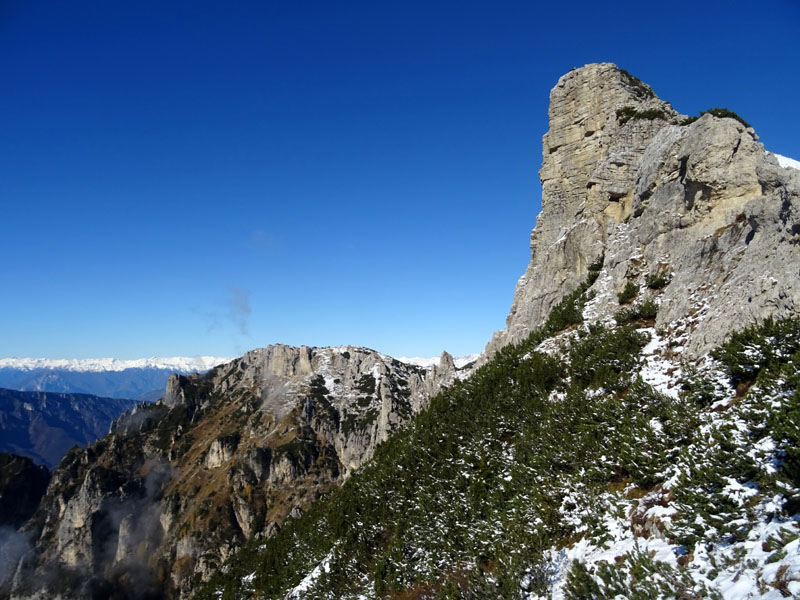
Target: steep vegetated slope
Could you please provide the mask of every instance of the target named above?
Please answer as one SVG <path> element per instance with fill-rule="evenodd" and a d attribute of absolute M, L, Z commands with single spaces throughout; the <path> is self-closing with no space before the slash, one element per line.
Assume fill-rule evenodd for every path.
<path fill-rule="evenodd" d="M 5 581 L 12 575 L 17 563 L 20 553 L 26 550 L 28 543 L 27 537 L 16 533 L 17 528 L 30 518 L 45 492 L 50 476 L 46 467 L 34 463 L 30 458 L 0 452 L 0 582 Z"/>
<path fill-rule="evenodd" d="M 107 434 L 111 423 L 123 413 L 135 406 L 136 402 L 132 400 L 99 397 L 86 394 L 67 394 L 43 392 L 25 392 L 0 388 L 0 451 L 31 457 L 37 462 L 51 468 L 57 466 L 68 450 L 77 445 L 84 447 Z"/>
<path fill-rule="evenodd" d="M 737 335 L 699 367 L 652 387 L 641 378 L 645 371 L 661 370 L 662 364 L 650 352 L 665 345 L 649 319 L 636 318 L 624 325 L 605 327 L 581 322 L 581 310 L 592 292 L 582 289 L 556 306 L 544 327 L 519 344 L 506 346 L 469 378 L 437 396 L 426 411 L 376 451 L 375 458 L 343 486 L 265 543 L 252 543 L 213 579 L 202 598 L 249 598 L 634 598 L 781 597 L 800 591 L 798 542 L 800 510 L 800 390 L 800 320 L 770 322 Z"/>
<path fill-rule="evenodd" d="M 338 484 L 370 457 L 374 447 L 422 408 L 443 383 L 450 383 L 458 374 L 450 356 L 444 354 L 438 367 L 429 370 L 405 364 L 370 350 L 356 347 L 320 348 L 273 346 L 253 352 L 201 375 L 175 375 L 169 381 L 164 398 L 155 404 L 142 404 L 113 423 L 111 434 L 87 449 L 71 451 L 56 470 L 38 511 L 21 531 L 32 546 L 19 552 L 15 572 L 4 584 L 14 597 L 83 598 L 159 598 L 186 595 L 249 539 L 266 539 L 280 530 L 286 518 L 300 515 L 316 498 Z"/>

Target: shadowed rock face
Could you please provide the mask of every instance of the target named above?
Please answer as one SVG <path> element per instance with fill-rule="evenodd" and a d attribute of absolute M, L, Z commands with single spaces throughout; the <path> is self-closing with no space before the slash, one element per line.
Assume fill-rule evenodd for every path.
<path fill-rule="evenodd" d="M 681 336 L 687 358 L 698 357 L 723 341 L 728 332 L 767 317 L 796 313 L 800 304 L 800 213 L 800 171 L 780 167 L 774 157 L 766 152 L 754 132 L 736 120 L 705 115 L 689 125 L 666 103 L 657 98 L 650 88 L 610 63 L 588 65 L 562 76 L 550 95 L 550 128 L 543 140 L 542 209 L 531 236 L 532 259 L 516 290 L 506 327 L 487 345 L 488 355 L 507 343 L 520 341 L 543 322 L 552 307 L 585 279 L 588 265 L 604 254 L 606 264 L 593 289 L 598 296 L 590 308 L 599 318 L 609 318 L 618 309 L 617 294 L 629 282 L 644 288 L 648 275 L 662 274 L 671 279 L 662 292 L 656 326 L 668 329 L 679 320 L 689 324 Z M 771 277 L 763 277 L 763 261 L 770 261 Z"/>
<path fill-rule="evenodd" d="M 135 405 L 136 401 L 114 398 L 105 398 L 84 394 L 67 394 L 47 392 L 27 392 L 0 388 L 0 452 L 8 452 L 33 458 L 37 462 L 51 468 L 56 467 L 69 449 L 76 445 L 85 446 L 108 433 L 111 422 Z"/>
<path fill-rule="evenodd" d="M 4 453 L 0 453 L 0 527 L 9 527 L 16 529 L 26 521 L 34 512 L 46 490 L 50 476 L 48 471 L 45 467 L 36 465 L 30 458 Z"/>
<path fill-rule="evenodd" d="M 339 484 L 372 455 L 376 446 L 421 409 L 443 384 L 450 383 L 457 374 L 450 355 L 443 355 L 440 366 L 425 370 L 360 347 L 320 348 L 276 345 L 250 352 L 203 375 L 171 376 L 162 402 L 137 407 L 114 422 L 109 435 L 85 450 L 73 449 L 55 472 L 40 508 L 24 529 L 35 542 L 35 553 L 19 563 L 13 583 L 15 597 L 100 597 L 110 589 L 119 597 L 185 597 L 248 539 L 270 537 L 287 519 L 299 515 L 319 496 Z"/>
<path fill-rule="evenodd" d="M 28 369 L 0 366 L 0 387 L 18 390 L 71 394 L 76 393 L 142 401 L 154 401 L 160 398 L 163 392 L 165 383 L 174 370 L 165 368 L 133 368 L 117 371 L 74 371 L 61 368 L 36 368 Z"/>

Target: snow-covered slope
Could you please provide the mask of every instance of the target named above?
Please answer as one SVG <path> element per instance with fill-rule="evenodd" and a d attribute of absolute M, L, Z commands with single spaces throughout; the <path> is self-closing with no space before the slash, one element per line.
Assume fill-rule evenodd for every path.
<path fill-rule="evenodd" d="M 785 168 L 792 168 L 800 170 L 800 161 L 795 160 L 775 153 L 772 153 L 776 158 L 781 166 Z"/>
<path fill-rule="evenodd" d="M 275 538 L 239 551 L 202 597 L 252 598 L 268 582 L 276 591 L 259 596 L 276 600 L 341 599 L 379 600 L 386 589 L 401 590 L 395 597 L 444 598 L 443 589 L 460 598 L 517 598 L 521 600 L 615 600 L 625 598 L 746 600 L 800 598 L 798 404 L 800 321 L 772 321 L 733 336 L 728 343 L 700 361 L 687 361 L 682 353 L 685 322 L 657 330 L 649 317 L 629 318 L 624 309 L 604 326 L 584 319 L 596 290 L 588 289 L 558 304 L 544 331 L 496 355 L 464 381 L 446 390 L 408 427 L 387 441 L 371 464 L 352 475 L 345 493 L 328 497 L 326 509 L 300 516 L 301 526 L 288 522 Z M 357 515 L 337 522 L 344 534 L 333 531 L 326 515 Z M 648 291 L 655 306 L 665 297 L 663 290 Z M 287 576 L 271 569 L 276 560 L 285 561 Z M 400 532 L 395 539 L 380 538 L 388 530 Z M 431 590 L 429 595 L 411 596 L 415 590 Z"/>
<path fill-rule="evenodd" d="M 164 369 L 179 372 L 205 371 L 233 359 L 229 357 L 196 356 L 194 357 L 155 357 L 127 360 L 112 358 L 64 359 L 28 358 L 8 358 L 0 359 L 0 368 L 10 368 L 20 370 L 49 369 L 84 372 L 123 371 L 129 369 Z"/>

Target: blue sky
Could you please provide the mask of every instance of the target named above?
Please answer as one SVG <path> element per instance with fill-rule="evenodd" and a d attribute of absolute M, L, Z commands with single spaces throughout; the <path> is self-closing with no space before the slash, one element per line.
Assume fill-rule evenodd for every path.
<path fill-rule="evenodd" d="M 0 286 L 0 356 L 53 357 L 231 355 L 275 342 L 313 345 L 358 344 L 394 355 L 435 355 L 445 348 L 456 354 L 480 351 L 494 331 L 503 327 L 517 281 L 529 260 L 528 237 L 540 207 L 539 170 L 549 91 L 563 72 L 590 62 L 612 61 L 641 78 L 680 111 L 692 114 L 713 106 L 727 106 L 751 122 L 768 149 L 800 160 L 800 4 L 795 0 L 650 4 L 639 2 L 217 2 L 0 0 L 0 143 L 2 219 Z"/>

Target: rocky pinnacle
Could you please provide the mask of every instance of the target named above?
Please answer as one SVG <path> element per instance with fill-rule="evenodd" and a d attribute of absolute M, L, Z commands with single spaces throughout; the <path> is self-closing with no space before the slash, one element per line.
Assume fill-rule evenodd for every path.
<path fill-rule="evenodd" d="M 681 322 L 686 359 L 697 358 L 724 340 L 730 332 L 767 317 L 796 314 L 800 305 L 800 171 L 782 167 L 758 140 L 755 132 L 736 119 L 705 115 L 692 122 L 656 96 L 651 88 L 614 64 L 591 64 L 563 75 L 550 93 L 549 130 L 543 137 L 542 208 L 531 236 L 531 262 L 517 285 L 506 329 L 497 333 L 487 347 L 487 356 L 507 343 L 518 342 L 543 323 L 552 307 L 586 278 L 588 265 L 603 257 L 604 267 L 592 290 L 596 295 L 590 306 L 594 317 L 609 319 L 619 308 L 617 295 L 629 282 L 640 287 L 639 300 L 652 299 L 659 304 L 656 325 L 669 333 Z M 661 275 L 667 281 L 657 296 L 646 285 Z"/>

